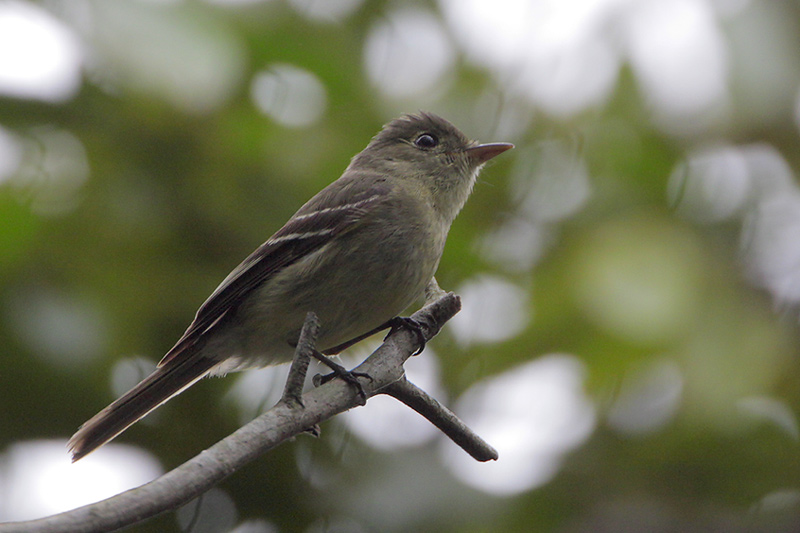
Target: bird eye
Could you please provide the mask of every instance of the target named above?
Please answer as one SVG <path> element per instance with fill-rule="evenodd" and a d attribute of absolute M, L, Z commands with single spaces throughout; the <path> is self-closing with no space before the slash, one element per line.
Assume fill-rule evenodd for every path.
<path fill-rule="evenodd" d="M 414 145 L 419 148 L 426 149 L 435 148 L 438 144 L 438 139 L 432 135 L 427 133 L 423 133 L 414 141 Z"/>

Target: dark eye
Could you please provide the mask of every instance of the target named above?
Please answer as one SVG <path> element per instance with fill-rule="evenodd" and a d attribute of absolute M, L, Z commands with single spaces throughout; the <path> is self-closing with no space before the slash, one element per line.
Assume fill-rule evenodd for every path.
<path fill-rule="evenodd" d="M 431 134 L 427 133 L 423 133 L 414 141 L 414 145 L 419 148 L 426 149 L 435 148 L 438 144 L 438 139 Z"/>

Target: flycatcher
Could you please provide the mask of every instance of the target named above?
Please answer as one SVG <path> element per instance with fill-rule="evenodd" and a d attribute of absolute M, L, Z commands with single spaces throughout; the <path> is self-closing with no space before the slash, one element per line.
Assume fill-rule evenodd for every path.
<path fill-rule="evenodd" d="M 299 209 L 286 224 L 234 269 L 199 308 L 192 323 L 152 374 L 81 426 L 69 442 L 74 462 L 109 441 L 138 420 L 203 377 L 291 361 L 306 314 L 311 310 L 318 315 L 321 325 L 316 348 L 330 355 L 388 324 L 419 297 L 436 272 L 451 224 L 465 203 L 485 162 L 514 146 L 507 143 L 480 144 L 470 140 L 449 122 L 431 113 L 403 116 L 388 123 L 351 162 L 343 174 Z"/>

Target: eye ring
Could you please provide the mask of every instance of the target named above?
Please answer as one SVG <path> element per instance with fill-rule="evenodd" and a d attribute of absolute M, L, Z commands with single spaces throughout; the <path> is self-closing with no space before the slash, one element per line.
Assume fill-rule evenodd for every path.
<path fill-rule="evenodd" d="M 436 147 L 439 143 L 438 139 L 433 135 L 429 133 L 423 133 L 417 137 L 414 141 L 414 145 L 419 148 L 424 149 L 431 149 Z"/>

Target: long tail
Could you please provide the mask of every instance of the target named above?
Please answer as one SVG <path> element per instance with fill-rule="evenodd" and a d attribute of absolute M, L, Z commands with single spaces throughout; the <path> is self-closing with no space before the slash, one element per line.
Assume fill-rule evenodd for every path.
<path fill-rule="evenodd" d="M 77 461 L 112 439 L 153 410 L 174 396 L 178 394 L 209 373 L 209 371 L 220 362 L 196 355 L 173 360 L 159 368 L 129 391 L 82 425 L 69 441 L 68 446 L 72 454 L 73 462 Z"/>

